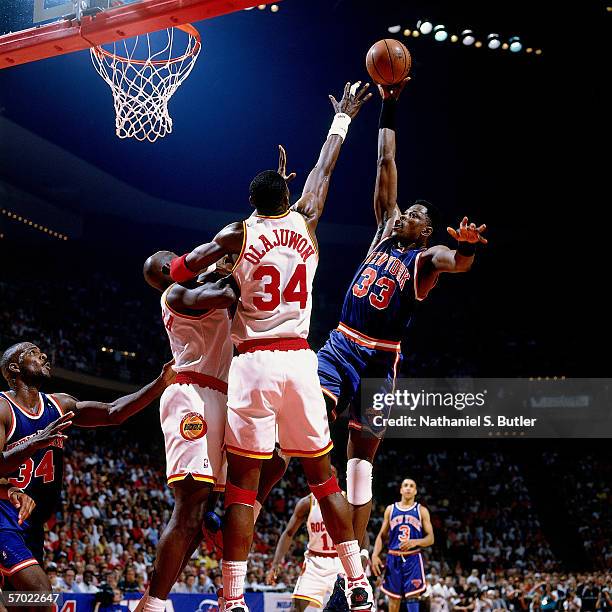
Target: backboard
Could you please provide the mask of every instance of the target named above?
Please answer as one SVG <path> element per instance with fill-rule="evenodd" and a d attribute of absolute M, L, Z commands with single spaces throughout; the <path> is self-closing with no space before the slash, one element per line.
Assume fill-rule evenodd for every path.
<path fill-rule="evenodd" d="M 253 0 L 50 0 L 5 0 L 0 11 L 0 69 L 117 41 L 139 35 L 206 19 L 244 9 L 253 6 Z M 275 0 L 259 0 L 256 4 L 271 4 Z"/>

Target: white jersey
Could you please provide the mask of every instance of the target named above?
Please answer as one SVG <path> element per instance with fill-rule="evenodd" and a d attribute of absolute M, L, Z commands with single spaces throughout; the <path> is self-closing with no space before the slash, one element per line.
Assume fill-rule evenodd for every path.
<path fill-rule="evenodd" d="M 227 383 L 229 367 L 233 354 L 233 349 L 230 338 L 230 319 L 227 309 L 214 309 L 206 312 L 200 316 L 189 316 L 174 311 L 167 303 L 167 290 L 162 294 L 161 303 L 163 322 L 167 332 L 173 357 L 175 361 L 173 368 L 176 372 L 195 372 L 216 378 Z"/>
<path fill-rule="evenodd" d="M 328 533 L 324 523 L 319 503 L 316 499 L 313 494 L 310 494 L 310 502 L 311 500 L 310 511 L 307 519 L 308 541 L 307 550 L 313 554 L 322 553 L 329 555 L 335 553 L 335 547 L 330 535 Z"/>
<path fill-rule="evenodd" d="M 298 212 L 288 211 L 282 215 L 273 217 L 253 215 L 243 222 L 244 234 L 243 247 L 232 273 L 241 289 L 241 295 L 232 327 L 232 340 L 236 345 L 251 340 L 281 338 L 308 338 L 312 303 L 312 285 L 318 263 L 318 256 L 316 244 L 307 227 L 305 218 Z"/>

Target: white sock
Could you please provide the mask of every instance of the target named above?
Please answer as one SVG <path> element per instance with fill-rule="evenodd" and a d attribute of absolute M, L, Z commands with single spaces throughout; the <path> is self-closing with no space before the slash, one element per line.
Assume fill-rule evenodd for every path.
<path fill-rule="evenodd" d="M 159 599 L 148 595 L 145 595 L 143 599 L 145 599 L 143 610 L 145 612 L 164 612 L 166 605 L 166 600 Z"/>
<path fill-rule="evenodd" d="M 262 504 L 257 500 L 255 500 L 254 505 L 254 524 L 256 523 L 259 515 L 262 508 Z"/>
<path fill-rule="evenodd" d="M 244 592 L 244 586 L 247 570 L 247 561 L 232 561 L 224 560 L 222 569 L 223 583 L 223 593 L 226 603 L 229 600 L 237 599 L 243 596 Z"/>
<path fill-rule="evenodd" d="M 336 549 L 337 553 L 349 580 L 352 581 L 362 578 L 364 574 L 360 555 L 360 551 L 357 540 L 351 540 L 336 545 Z"/>

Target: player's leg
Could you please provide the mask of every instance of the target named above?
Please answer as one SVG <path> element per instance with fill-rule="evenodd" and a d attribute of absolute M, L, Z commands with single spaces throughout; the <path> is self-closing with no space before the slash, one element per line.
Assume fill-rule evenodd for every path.
<path fill-rule="evenodd" d="M 372 482 L 373 462 L 380 443 L 381 439 L 367 430 L 350 427 L 347 448 L 347 498 L 351 508 L 352 522 L 355 536 L 361 545 L 364 539 L 370 517 L 372 505 Z"/>
<path fill-rule="evenodd" d="M 319 502 L 324 521 L 328 532 L 336 544 L 336 549 L 347 577 L 347 590 L 350 610 L 373 610 L 374 600 L 371 588 L 365 576 L 361 562 L 360 550 L 352 528 L 350 508 L 342 493 L 337 481 L 331 472 L 330 453 L 321 456 L 312 458 L 301 458 L 305 473 L 310 489 Z"/>
<path fill-rule="evenodd" d="M 313 602 L 300 598 L 292 597 L 292 603 L 291 612 L 304 612 L 306 609 Z"/>
<path fill-rule="evenodd" d="M 247 557 L 252 544 L 254 519 L 254 504 L 259 482 L 262 460 L 243 456 L 228 452 L 228 481 L 226 486 L 225 501 L 226 507 L 223 530 L 223 539 L 224 557 L 222 566 L 223 582 L 223 593 L 226 603 L 226 609 L 243 607 L 244 585 L 247 569 Z"/>
<path fill-rule="evenodd" d="M 51 585 L 47 575 L 39 564 L 33 564 L 7 575 L 7 578 L 12 588 L 16 591 L 39 592 L 46 592 L 51 591 Z M 51 612 L 54 608 L 53 604 L 49 606 L 39 606 L 33 607 L 23 606 L 19 606 L 18 609 L 24 612 Z"/>
<path fill-rule="evenodd" d="M 212 488 L 212 483 L 198 482 L 188 475 L 185 479 L 174 483 L 175 503 L 171 518 L 158 543 L 154 565 L 154 570 L 149 589 L 149 596 L 165 602 L 171 589 L 183 568 L 186 557 L 187 561 L 194 550 L 193 545 L 199 543 L 202 536 L 202 527 L 207 500 Z"/>
<path fill-rule="evenodd" d="M 273 488 L 280 480 L 285 473 L 289 464 L 290 458 L 279 452 L 279 449 L 275 449 L 272 458 L 263 462 L 254 510 L 254 521 L 256 522 L 260 511 L 265 501 Z"/>
<path fill-rule="evenodd" d="M 384 379 L 379 392 L 388 393 L 394 389 L 396 375 L 401 361 L 401 354 L 397 352 L 380 351 L 368 349 L 359 349 L 359 366 L 356 370 L 359 380 L 355 393 L 356 398 L 351 404 L 349 422 L 349 439 L 347 447 L 347 498 L 351 505 L 353 526 L 357 539 L 361 543 L 364 538 L 371 513 L 372 501 L 372 483 L 373 463 L 379 446 L 385 434 L 386 427 L 377 425 L 373 417 L 376 413 L 370 409 L 370 404 L 364 405 L 363 402 L 368 400 L 361 389 L 361 378 Z M 389 417 L 388 410 L 380 416 Z"/>

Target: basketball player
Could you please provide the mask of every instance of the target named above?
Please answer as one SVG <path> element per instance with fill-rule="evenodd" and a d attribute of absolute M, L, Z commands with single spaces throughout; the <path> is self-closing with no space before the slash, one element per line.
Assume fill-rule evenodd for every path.
<path fill-rule="evenodd" d="M 389 612 L 399 612 L 401 599 L 415 598 L 426 590 L 426 584 L 421 549 L 433 545 L 434 538 L 429 511 L 415 500 L 417 489 L 415 481 L 411 479 L 404 479 L 400 488 L 401 499 L 397 503 L 387 506 L 380 531 L 376 539 L 372 559 L 372 570 L 376 576 L 380 576 L 382 568 L 380 556 L 383 546 L 383 539 L 389 537 L 387 561 L 384 581 L 381 590 L 389 597 Z M 409 612 L 413 612 L 412 606 L 416 605 L 414 612 L 418 612 L 418 602 L 409 602 Z"/>
<path fill-rule="evenodd" d="M 385 379 L 381 392 L 388 392 L 393 388 L 397 369 L 401 360 L 401 339 L 412 320 L 417 303 L 425 299 L 442 273 L 467 272 L 472 266 L 477 243 L 488 243 L 482 234 L 487 227 L 468 223 L 466 216 L 458 229 L 448 228 L 449 234 L 458 241 L 456 250 L 440 245 L 428 247 L 428 239 L 433 231 L 433 209 L 427 201 L 419 200 L 401 212 L 397 202 L 397 171 L 395 161 L 395 116 L 400 93 L 407 81 L 398 86 L 378 87 L 383 100 L 378 133 L 378 158 L 374 197 L 374 206 L 377 228 L 372 244 L 365 259 L 358 268 L 345 297 L 339 324 L 318 354 L 318 375 L 330 414 L 340 413 L 350 405 L 347 477 L 347 496 L 351 507 L 355 535 L 359 540 L 364 536 L 371 511 L 372 489 L 372 463 L 385 429 L 375 426 L 360 409 L 361 378 Z"/>
<path fill-rule="evenodd" d="M 165 270 L 170 261 L 177 257 L 173 252 L 161 251 L 146 259 L 143 271 L 146 283 L 162 292 L 161 303 L 162 316 L 174 359 L 173 369 L 177 372 L 175 384 L 166 388 L 160 400 L 160 418 L 165 440 L 168 485 L 174 489 L 175 504 L 171 518 L 158 543 L 153 574 L 149 588 L 137 609 L 163 609 L 171 589 L 189 558 L 202 539 L 202 524 L 211 492 L 225 488 L 225 471 L 223 447 L 226 416 L 228 370 L 234 352 L 230 337 L 230 318 L 227 309 L 237 300 L 232 280 L 221 276 L 228 273 L 220 262 L 216 270 L 203 276 L 202 282 L 192 281 L 176 285 Z"/>
<path fill-rule="evenodd" d="M 312 284 L 317 265 L 317 245 L 314 233 L 323 209 L 331 176 L 350 122 L 371 94 L 366 95 L 367 85 L 360 89 L 347 83 L 340 103 L 330 96 L 336 115 L 315 167 L 307 178 L 301 198 L 290 209 L 287 183 L 277 171 L 266 171 L 255 177 L 250 186 L 250 201 L 256 212 L 244 222 L 231 224 L 219 232 L 212 241 L 171 262 L 172 279 L 180 282 L 192 278 L 195 273 L 226 254 L 239 254 L 233 273 L 242 293 L 232 327 L 232 338 L 239 354 L 232 361 L 229 378 L 226 446 L 228 453 L 228 478 L 225 499 L 223 586 L 227 610 L 246 610 L 243 593 L 247 557 L 253 535 L 253 512 L 263 460 L 272 458 L 277 431 L 282 454 L 300 457 L 310 488 L 320 505 L 323 517 L 347 576 L 347 594 L 352 610 L 372 610 L 374 603 L 371 588 L 363 573 L 357 541 L 354 536 L 348 505 L 331 471 L 329 455 L 332 446 L 327 418 L 316 372 L 316 356 L 309 348 L 307 340 L 312 302 Z"/>
<path fill-rule="evenodd" d="M 93 427 L 119 425 L 154 401 L 174 379 L 174 372 L 167 363 L 156 380 L 134 393 L 108 403 L 89 401 L 82 402 L 67 394 L 42 394 L 39 389 L 51 378 L 51 364 L 46 354 L 31 342 L 22 342 L 7 348 L 0 359 L 0 369 L 11 390 L 0 393 L 0 467 L 0 478 L 6 477 L 11 485 L 22 489 L 35 501 L 36 506 L 31 516 L 20 524 L 18 511 L 8 500 L 0 499 L 0 571 L 14 589 L 26 591 L 48 591 L 51 587 L 47 576 L 41 566 L 43 555 L 43 526 L 59 505 L 63 472 L 63 448 L 66 437 L 64 430 L 72 424 L 83 427 Z"/>
<path fill-rule="evenodd" d="M 301 573 L 295 586 L 292 597 L 294 610 L 302 612 L 310 605 L 317 607 L 322 607 L 325 597 L 333 588 L 337 576 L 343 569 L 331 538 L 328 533 L 322 516 L 320 506 L 312 493 L 300 499 L 296 505 L 293 513 L 278 541 L 271 567 L 266 577 L 267 584 L 274 584 L 279 571 L 293 539 L 300 527 L 306 522 L 308 534 L 308 544 Z M 332 474 L 337 477 L 337 471 L 332 467 Z"/>

